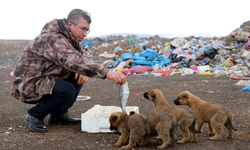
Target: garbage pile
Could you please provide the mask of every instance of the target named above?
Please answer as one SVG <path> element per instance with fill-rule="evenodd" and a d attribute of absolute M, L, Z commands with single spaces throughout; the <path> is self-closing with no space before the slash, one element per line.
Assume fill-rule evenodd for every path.
<path fill-rule="evenodd" d="M 224 76 L 230 77 L 231 79 L 238 80 L 250 80 L 250 75 L 249 71 L 250 67 L 250 21 L 243 23 L 240 27 L 231 32 L 228 36 L 222 37 L 213 37 L 208 38 L 191 36 L 186 38 L 176 38 L 170 39 L 166 38 L 162 38 L 157 35 L 148 38 L 146 37 L 139 37 L 135 35 L 130 35 L 126 37 L 118 36 L 109 36 L 105 38 L 94 38 L 85 40 L 85 42 L 81 43 L 82 48 L 86 50 L 87 56 L 96 56 L 108 58 L 103 64 L 112 70 L 122 72 L 125 74 L 147 74 L 156 76 L 177 75 L 213 75 L 217 77 Z"/>

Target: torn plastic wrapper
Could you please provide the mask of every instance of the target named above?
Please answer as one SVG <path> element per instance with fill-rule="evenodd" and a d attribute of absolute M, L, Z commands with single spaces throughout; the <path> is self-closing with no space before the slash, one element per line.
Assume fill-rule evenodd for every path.
<path fill-rule="evenodd" d="M 122 111 L 122 112 L 127 114 L 126 109 L 126 104 L 129 96 L 129 92 L 128 83 L 126 82 L 125 84 L 121 85 L 120 86 L 120 103 Z"/>
<path fill-rule="evenodd" d="M 84 96 L 80 95 L 76 97 L 78 98 L 75 100 L 79 101 L 83 101 L 90 100 L 92 98 L 89 96 Z"/>

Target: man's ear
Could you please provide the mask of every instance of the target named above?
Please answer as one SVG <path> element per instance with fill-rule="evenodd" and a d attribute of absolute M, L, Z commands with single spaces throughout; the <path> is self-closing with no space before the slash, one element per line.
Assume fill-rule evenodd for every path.
<path fill-rule="evenodd" d="M 71 29 L 72 27 L 74 25 L 70 22 L 66 25 Z"/>

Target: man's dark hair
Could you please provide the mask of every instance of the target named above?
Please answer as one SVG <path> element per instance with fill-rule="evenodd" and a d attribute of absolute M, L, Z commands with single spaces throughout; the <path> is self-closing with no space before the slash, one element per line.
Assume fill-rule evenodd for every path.
<path fill-rule="evenodd" d="M 68 23 L 71 22 L 78 23 L 80 19 L 81 18 L 85 19 L 89 24 L 91 23 L 91 19 L 88 13 L 80 9 L 73 9 L 69 14 L 67 18 Z"/>

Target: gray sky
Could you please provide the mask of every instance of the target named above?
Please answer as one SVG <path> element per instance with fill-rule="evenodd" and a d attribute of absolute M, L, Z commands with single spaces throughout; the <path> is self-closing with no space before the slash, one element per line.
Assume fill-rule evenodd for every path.
<path fill-rule="evenodd" d="M 88 36 L 96 36 L 105 34 L 118 33 L 158 34 L 165 34 L 172 33 L 178 35 L 183 34 L 192 35 L 200 33 L 205 33 L 217 36 L 225 36 L 238 27 L 245 21 L 250 21 L 249 8 L 250 0 L 244 0 L 231 1 L 227 0 L 211 0 L 207 1 L 201 0 L 123 0 L 66 0 L 45 0 L 41 1 L 29 0 L 5 0 L 0 7 L 1 22 L 0 35 L 0 39 L 33 39 L 38 36 L 43 26 L 48 22 L 55 18 L 59 19 L 66 18 L 69 12 L 73 9 L 77 8 L 89 11 L 91 13 L 92 21 L 90 29 L 91 31 Z"/>

